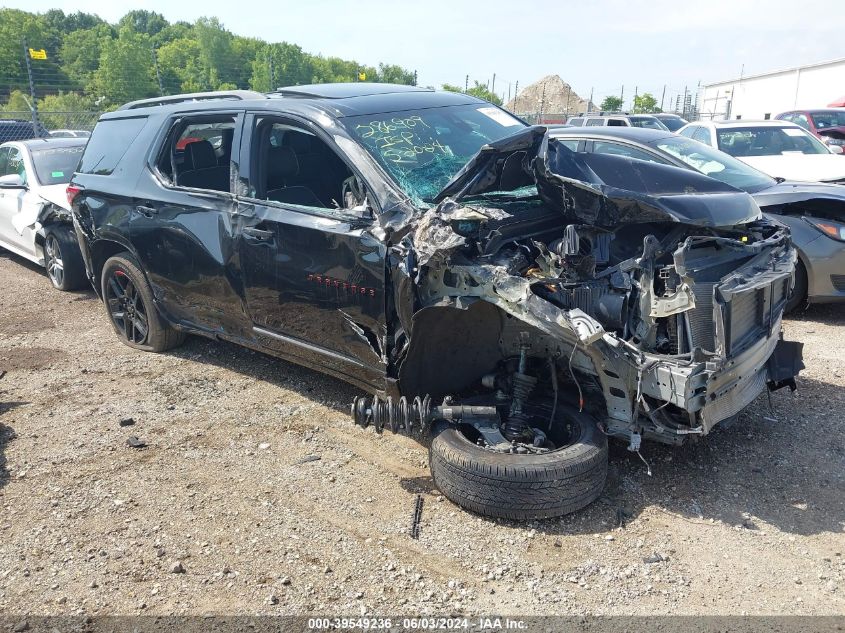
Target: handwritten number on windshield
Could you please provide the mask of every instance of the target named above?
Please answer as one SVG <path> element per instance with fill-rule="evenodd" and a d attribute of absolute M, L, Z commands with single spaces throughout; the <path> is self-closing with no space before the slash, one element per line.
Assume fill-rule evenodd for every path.
<path fill-rule="evenodd" d="M 418 115 L 405 118 L 394 118 L 383 120 L 375 120 L 365 124 L 356 125 L 356 131 L 361 138 L 376 148 L 385 160 L 393 163 L 415 165 L 422 154 L 439 154 L 452 155 L 451 150 L 432 137 L 431 127 L 424 122 Z"/>

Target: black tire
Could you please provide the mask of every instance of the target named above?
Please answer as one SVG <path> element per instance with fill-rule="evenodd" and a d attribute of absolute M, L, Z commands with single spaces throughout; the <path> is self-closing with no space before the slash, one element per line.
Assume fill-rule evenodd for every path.
<path fill-rule="evenodd" d="M 608 445 L 606 437 L 589 416 L 576 414 L 568 416 L 574 431 L 571 445 L 547 453 L 524 455 L 497 453 L 475 445 L 457 428 L 450 426 L 436 434 L 431 443 L 429 455 L 430 467 L 435 484 L 444 495 L 459 506 L 485 516 L 521 520 L 557 517 L 581 509 L 596 499 L 604 488 L 608 465 Z"/>
<path fill-rule="evenodd" d="M 101 278 L 102 295 L 107 315 L 115 331 L 124 344 L 136 349 L 153 352 L 163 352 L 182 344 L 185 334 L 174 329 L 161 318 L 154 303 L 152 291 L 138 263 L 130 253 L 124 252 L 109 258 L 103 267 Z"/>
<path fill-rule="evenodd" d="M 796 264 L 795 275 L 795 284 L 791 295 L 785 307 L 785 313 L 791 313 L 807 306 L 808 281 L 807 272 L 805 267 L 799 258 Z"/>
<path fill-rule="evenodd" d="M 45 241 L 43 246 L 44 262 L 48 277 L 55 288 L 64 291 L 70 291 L 79 289 L 85 286 L 87 282 L 84 265 L 78 242 L 72 227 L 58 225 L 49 227 L 45 231 Z"/>

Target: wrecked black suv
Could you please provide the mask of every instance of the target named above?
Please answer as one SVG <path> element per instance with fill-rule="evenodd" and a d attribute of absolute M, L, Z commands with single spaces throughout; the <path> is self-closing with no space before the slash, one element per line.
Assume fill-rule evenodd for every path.
<path fill-rule="evenodd" d="M 578 154 L 502 110 L 468 95 L 378 84 L 285 87 L 274 93 L 207 93 L 131 103 L 101 117 L 68 190 L 88 274 L 118 335 L 131 347 L 153 351 L 169 350 L 189 332 L 236 342 L 330 373 L 375 395 L 357 398 L 351 409 L 355 422 L 430 440 L 430 464 L 437 487 L 456 503 L 484 515 L 515 518 L 551 517 L 581 508 L 601 494 L 607 470 L 607 437 L 621 438 L 636 453 L 643 438 L 677 445 L 734 416 L 766 389 L 792 386 L 801 365 L 801 345 L 781 340 L 781 317 L 792 283 L 796 255 L 785 227 L 763 217 L 749 194 L 688 170 L 609 155 Z"/>

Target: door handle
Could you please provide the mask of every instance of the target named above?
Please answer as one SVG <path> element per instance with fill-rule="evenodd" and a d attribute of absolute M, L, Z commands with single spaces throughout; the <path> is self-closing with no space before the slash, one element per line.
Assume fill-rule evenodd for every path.
<path fill-rule="evenodd" d="M 151 217 L 159 212 L 154 207 L 142 205 L 137 205 L 136 210 L 146 217 Z"/>
<path fill-rule="evenodd" d="M 243 227 L 243 233 L 247 239 L 251 239 L 257 241 L 267 242 L 273 239 L 275 235 L 273 231 L 261 229 L 254 227 Z"/>

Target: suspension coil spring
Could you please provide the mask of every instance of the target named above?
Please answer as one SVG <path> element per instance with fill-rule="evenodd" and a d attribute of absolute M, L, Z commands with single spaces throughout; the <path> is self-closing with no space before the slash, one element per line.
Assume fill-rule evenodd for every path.
<path fill-rule="evenodd" d="M 384 399 L 375 396 L 371 398 L 363 396 L 356 397 L 352 405 L 352 416 L 355 423 L 363 428 L 373 425 L 377 433 L 381 433 L 385 427 L 390 431 L 408 436 L 427 434 L 431 424 L 431 400 L 427 394 L 424 398 L 416 397 L 411 401 L 402 395 L 396 402 L 391 396 Z"/>
<path fill-rule="evenodd" d="M 512 376 L 512 392 L 513 400 L 510 414 L 503 426 L 502 432 L 506 439 L 510 441 L 516 441 L 522 438 L 525 431 L 529 428 L 528 417 L 523 411 L 523 406 L 536 385 L 537 379 L 529 375 L 519 372 L 515 372 Z"/>

